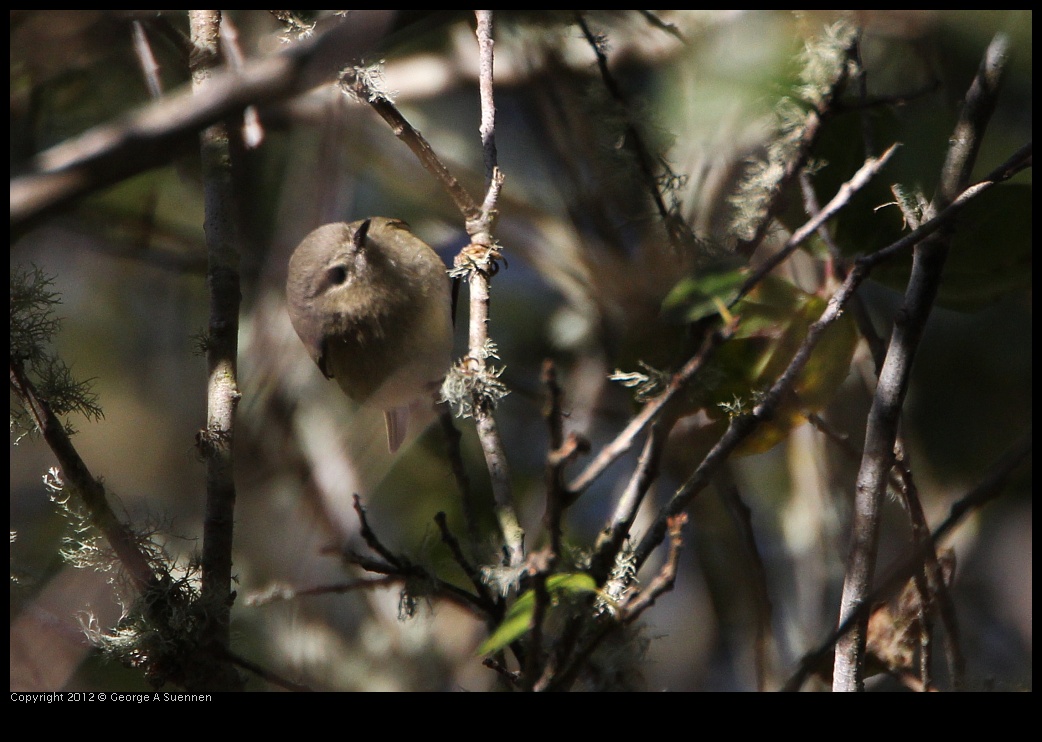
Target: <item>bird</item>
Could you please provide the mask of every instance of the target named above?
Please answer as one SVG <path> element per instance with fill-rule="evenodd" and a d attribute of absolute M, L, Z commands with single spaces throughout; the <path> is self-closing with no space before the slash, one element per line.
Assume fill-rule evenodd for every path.
<path fill-rule="evenodd" d="M 416 417 L 431 401 L 451 363 L 453 336 L 450 281 L 444 263 L 434 250 L 398 219 L 376 216 L 356 221 L 326 224 L 309 233 L 294 250 L 289 262 L 286 291 L 289 314 L 293 328 L 324 375 L 335 380 L 345 395 L 359 404 L 371 404 L 384 410 L 389 452 L 396 452 L 406 437 L 411 417 Z"/>

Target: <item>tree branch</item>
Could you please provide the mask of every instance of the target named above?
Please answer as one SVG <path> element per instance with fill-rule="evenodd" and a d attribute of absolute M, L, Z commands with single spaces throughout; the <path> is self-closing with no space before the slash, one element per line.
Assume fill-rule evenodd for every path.
<path fill-rule="evenodd" d="M 240 304 L 238 234 L 233 192 L 228 132 L 225 123 L 216 123 L 204 130 L 200 137 L 205 209 L 205 229 L 209 260 L 207 279 L 210 295 L 210 316 L 207 343 L 207 424 L 196 440 L 207 467 L 207 490 L 202 553 L 202 598 L 208 606 L 213 628 L 211 639 L 224 648 L 229 647 L 230 635 L 233 530 L 236 492 L 233 470 L 232 445 L 236 407 L 240 398 L 237 379 L 237 348 Z M 198 91 L 205 91 L 218 65 L 218 47 L 221 16 L 220 11 L 189 11 L 189 19 L 196 52 L 193 56 L 193 84 Z"/>
<path fill-rule="evenodd" d="M 916 247 L 904 304 L 897 314 L 891 339 L 867 421 L 865 448 L 857 480 L 851 538 L 840 610 L 840 624 L 856 612 L 870 590 L 874 573 L 879 533 L 880 504 L 894 460 L 894 450 L 898 424 L 916 352 L 940 284 L 950 242 L 947 234 L 924 241 Z M 930 210 L 935 213 L 950 206 L 965 188 L 990 115 L 993 110 L 1008 52 L 1008 39 L 1000 33 L 991 43 L 968 93 L 954 132 L 942 172 L 940 187 Z M 837 645 L 833 675 L 833 691 L 862 690 L 867 631 L 867 613 Z"/>
<path fill-rule="evenodd" d="M 475 11 L 477 22 L 476 33 L 478 42 L 481 100 L 481 133 L 488 180 L 487 189 L 480 212 L 467 218 L 467 230 L 472 243 L 458 256 L 471 266 L 468 275 L 470 290 L 469 345 L 468 363 L 478 377 L 486 377 L 489 340 L 488 329 L 490 296 L 489 289 L 491 276 L 497 271 L 496 260 L 499 256 L 492 233 L 496 201 L 504 177 L 497 164 L 494 134 L 495 112 L 493 92 L 493 58 L 492 11 Z M 490 405 L 476 399 L 473 414 L 477 432 L 491 480 L 497 520 L 504 539 L 508 565 L 519 566 L 524 562 L 524 532 L 520 525 L 514 505 L 507 458 Z"/>
<path fill-rule="evenodd" d="M 922 565 L 925 556 L 920 549 L 916 549 L 891 571 L 889 576 L 873 590 L 819 647 L 805 655 L 798 669 L 781 689 L 787 691 L 798 691 L 809 676 L 828 659 L 838 642 L 854 628 L 857 623 L 868 618 L 874 606 L 894 595 Z M 930 539 L 935 550 L 969 513 L 979 509 L 1000 495 L 1007 481 L 1016 468 L 1032 454 L 1032 434 L 1030 430 L 1020 439 L 994 464 L 977 485 L 951 506 L 949 515 L 932 533 Z"/>
<path fill-rule="evenodd" d="M 180 153 L 189 152 L 199 131 L 253 104 L 262 104 L 290 97 L 328 79 L 351 58 L 362 55 L 372 47 L 390 18 L 389 11 L 375 11 L 352 16 L 352 23 L 339 23 L 326 31 L 292 44 L 286 51 L 246 65 L 241 71 L 230 71 L 214 76 L 204 92 L 182 89 L 110 123 L 100 125 L 38 154 L 30 164 L 32 171 L 10 179 L 10 227 L 18 227 L 49 210 L 66 204 L 74 199 L 170 161 Z"/>

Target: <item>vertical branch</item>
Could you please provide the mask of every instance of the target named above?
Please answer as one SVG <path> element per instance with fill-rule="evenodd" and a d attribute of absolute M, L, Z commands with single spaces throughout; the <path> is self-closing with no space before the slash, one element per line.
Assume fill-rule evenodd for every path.
<path fill-rule="evenodd" d="M 476 32 L 479 54 L 479 88 L 481 112 L 480 132 L 483 148 L 484 161 L 487 181 L 490 185 L 494 180 L 497 167 L 497 152 L 495 142 L 495 110 L 493 90 L 493 63 L 492 12 L 487 10 L 475 10 L 477 25 Z"/>
<path fill-rule="evenodd" d="M 941 572 L 937 554 L 931 542 L 925 541 L 929 534 L 928 524 L 905 458 L 904 447 L 899 434 L 896 440 L 895 454 L 900 465 L 891 471 L 891 485 L 902 494 L 911 523 L 914 541 L 926 553 L 925 570 L 916 574 L 916 584 L 919 588 L 920 603 L 924 608 L 935 604 L 929 593 L 930 589 L 936 590 L 936 604 L 945 627 L 945 640 L 953 687 L 960 690 L 963 684 L 964 664 L 957 640 L 958 632 L 954 608 Z M 863 301 L 858 293 L 853 293 L 849 305 L 861 335 L 868 343 L 877 374 L 882 368 L 886 353 L 886 344 L 876 331 Z M 825 226 L 820 226 L 817 234 L 828 248 L 832 269 L 839 278 L 844 279 L 849 268 L 839 249 Z M 807 171 L 802 171 L 799 177 L 807 214 L 813 218 L 822 212 Z M 929 632 L 925 629 L 931 616 L 924 614 L 922 623 L 921 678 L 924 687 L 930 687 Z M 865 73 L 859 62 L 858 84 L 860 97 L 865 98 Z M 823 420 L 811 420 L 815 426 L 829 434 Z M 868 144 L 871 125 L 864 123 L 864 134 Z M 855 461 L 861 457 L 855 450 L 853 454 Z M 911 225 L 918 226 L 918 219 Z M 930 574 L 929 582 L 924 578 Z"/>
<path fill-rule="evenodd" d="M 565 492 L 563 482 L 563 468 L 569 457 L 567 452 L 563 450 L 564 438 L 563 428 L 562 393 L 556 374 L 556 369 L 552 361 L 545 359 L 542 371 L 543 382 L 547 390 L 547 399 L 544 411 L 549 433 L 549 448 L 545 476 L 547 492 L 547 502 L 544 520 L 550 536 L 550 550 L 551 560 L 556 559 L 561 549 L 561 519 L 564 507 Z"/>
<path fill-rule="evenodd" d="M 237 29 L 229 17 L 222 17 L 219 29 L 222 50 L 228 62 L 230 69 L 241 73 L 245 65 L 244 58 L 239 42 Z M 252 149 L 258 148 L 263 141 L 265 134 L 256 105 L 249 105 L 243 111 L 243 122 L 241 130 L 241 139 L 247 148 Z"/>
<path fill-rule="evenodd" d="M 208 251 L 208 284 L 210 295 L 210 315 L 206 347 L 208 376 L 206 429 L 199 434 L 198 446 L 207 464 L 207 492 L 202 553 L 202 597 L 210 614 L 213 642 L 224 649 L 228 646 L 231 601 L 232 540 L 236 491 L 232 471 L 232 438 L 235 408 L 239 399 L 236 371 L 238 320 L 240 299 L 238 246 L 235 225 L 228 131 L 223 122 L 206 128 L 200 136 L 205 206 L 205 233 Z M 195 48 L 192 57 L 193 90 L 198 91 L 205 89 L 217 65 L 220 13 L 216 11 L 190 11 L 191 34 Z"/>
<path fill-rule="evenodd" d="M 715 484 L 724 503 L 735 524 L 751 565 L 748 578 L 753 593 L 756 612 L 755 644 L 753 650 L 757 684 L 757 690 L 762 692 L 767 689 L 769 650 L 772 643 L 772 635 L 771 631 L 773 610 L 768 589 L 767 571 L 757 545 L 753 528 L 751 510 L 745 503 L 730 471 L 725 466 L 716 477 Z"/>
<path fill-rule="evenodd" d="M 547 399 L 543 412 L 549 431 L 549 445 L 544 477 L 547 493 L 547 501 L 544 522 L 550 537 L 550 562 L 554 560 L 561 554 L 561 522 L 564 510 L 576 500 L 564 485 L 564 467 L 579 454 L 589 452 L 589 442 L 574 431 L 565 436 L 563 422 L 563 392 L 558 381 L 554 364 L 551 360 L 544 360 L 542 378 L 547 390 Z"/>
<path fill-rule="evenodd" d="M 575 12 L 575 20 L 588 44 L 594 52 L 599 73 L 609 93 L 624 112 L 626 121 L 625 141 L 635 154 L 642 178 L 659 214 L 664 223 L 668 223 L 669 211 L 659 187 L 659 180 L 655 172 L 655 163 L 654 158 L 632 120 L 630 113 L 630 107 L 621 88 L 610 71 L 605 53 L 603 40 L 598 38 L 590 29 L 581 12 Z"/>
<path fill-rule="evenodd" d="M 677 419 L 675 415 L 669 415 L 667 420 L 655 420 L 650 429 L 640 456 L 628 483 L 619 499 L 610 522 L 600 531 L 591 560 L 591 572 L 599 584 L 607 579 L 624 544 L 629 535 L 641 504 L 659 474 L 659 467 L 670 430 Z"/>
<path fill-rule="evenodd" d="M 859 611 L 872 586 L 879 533 L 880 504 L 894 460 L 894 449 L 900 415 L 915 355 L 938 289 L 948 250 L 950 230 L 946 230 L 916 246 L 904 304 L 898 311 L 891 340 L 867 422 L 866 440 L 856 486 L 854 513 L 839 620 L 841 624 L 854 614 L 862 616 L 836 646 L 832 690 L 850 691 L 863 689 L 863 669 L 867 637 L 867 612 Z M 931 206 L 930 217 L 948 207 L 967 184 L 986 125 L 994 108 L 999 84 L 1008 54 L 1008 39 L 1000 34 L 993 39 L 967 95 L 953 134 L 942 173 L 938 192 Z"/>
<path fill-rule="evenodd" d="M 439 421 L 445 436 L 447 454 L 457 486 L 461 497 L 462 509 L 466 523 L 468 541 L 471 547 L 477 546 L 480 542 L 477 512 L 478 512 L 469 477 L 464 464 L 460 444 L 461 434 L 453 422 L 451 409 L 445 404 L 439 404 L 438 409 Z"/>
<path fill-rule="evenodd" d="M 488 330 L 490 295 L 490 279 L 497 269 L 496 260 L 499 256 L 491 232 L 496 202 L 503 178 L 497 164 L 494 137 L 495 111 L 493 93 L 493 48 L 491 11 L 476 12 L 481 96 L 481 133 L 488 180 L 488 187 L 479 216 L 467 220 L 467 230 L 472 243 L 465 252 L 465 260 L 470 263 L 469 365 L 475 377 L 487 377 L 489 373 L 487 358 L 491 355 Z M 523 561 L 524 549 L 523 543 L 524 535 L 514 510 L 508 464 L 490 404 L 476 399 L 473 414 L 479 439 L 490 475 L 497 519 L 505 541 L 506 556 L 509 565 L 518 565 Z"/>

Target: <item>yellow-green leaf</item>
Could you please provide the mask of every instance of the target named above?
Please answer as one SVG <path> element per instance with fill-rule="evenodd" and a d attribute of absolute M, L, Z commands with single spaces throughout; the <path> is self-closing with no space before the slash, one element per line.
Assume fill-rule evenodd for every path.
<path fill-rule="evenodd" d="M 477 654 L 488 654 L 501 650 L 530 630 L 535 606 L 535 591 L 528 590 L 521 594 L 508 610 L 501 624 L 482 644 L 478 649 Z M 561 573 L 550 576 L 547 580 L 546 586 L 552 603 L 556 603 L 562 596 L 573 595 L 589 592 L 596 592 L 596 582 L 586 573 Z"/>

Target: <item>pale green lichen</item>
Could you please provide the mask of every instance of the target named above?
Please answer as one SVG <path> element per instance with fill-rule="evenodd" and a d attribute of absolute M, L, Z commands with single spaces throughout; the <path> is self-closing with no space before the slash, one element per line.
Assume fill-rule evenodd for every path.
<path fill-rule="evenodd" d="M 793 165 L 806 155 L 804 138 L 809 115 L 813 112 L 821 113 L 827 107 L 850 74 L 852 62 L 850 52 L 857 35 L 857 29 L 843 21 L 826 28 L 823 34 L 807 42 L 801 57 L 801 69 L 792 95 L 784 97 L 776 104 L 771 125 L 772 132 L 764 156 L 748 164 L 745 177 L 730 200 L 733 208 L 732 231 L 739 239 L 750 240 L 760 233 L 787 175 L 793 171 Z"/>

